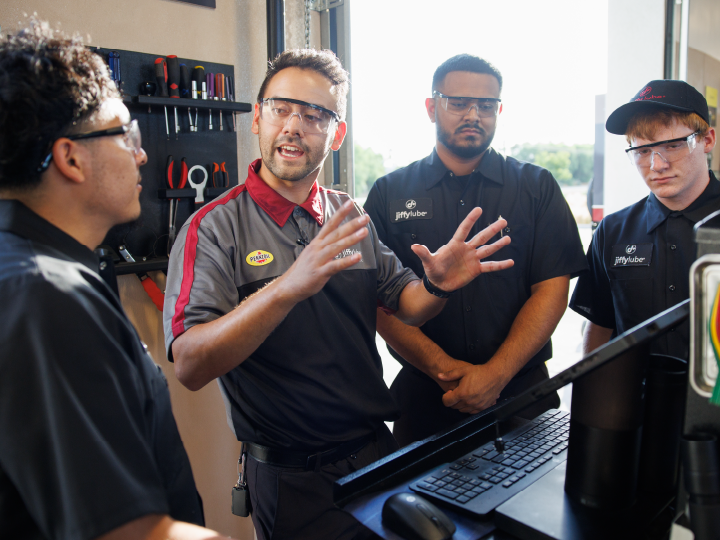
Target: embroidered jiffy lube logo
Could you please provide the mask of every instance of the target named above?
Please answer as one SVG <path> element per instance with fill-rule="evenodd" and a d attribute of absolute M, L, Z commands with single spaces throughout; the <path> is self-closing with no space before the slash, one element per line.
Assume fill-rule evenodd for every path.
<path fill-rule="evenodd" d="M 652 94 L 652 88 L 648 86 L 635 97 L 634 101 L 641 101 L 648 100 L 661 99 L 666 97 L 665 95 L 657 96 Z"/>
<path fill-rule="evenodd" d="M 396 223 L 420 219 L 432 219 L 433 215 L 432 208 L 432 198 L 412 198 L 410 199 L 402 199 L 391 201 L 388 206 L 389 218 L 392 223 Z"/>
<path fill-rule="evenodd" d="M 273 261 L 274 258 L 272 254 L 266 251 L 262 250 L 256 250 L 247 255 L 246 260 L 247 263 L 252 266 L 262 266 L 268 264 Z"/>
<path fill-rule="evenodd" d="M 612 246 L 612 258 L 611 263 L 612 267 L 650 266 L 652 258 L 652 249 L 653 245 L 649 242 L 644 244 L 620 244 Z"/>

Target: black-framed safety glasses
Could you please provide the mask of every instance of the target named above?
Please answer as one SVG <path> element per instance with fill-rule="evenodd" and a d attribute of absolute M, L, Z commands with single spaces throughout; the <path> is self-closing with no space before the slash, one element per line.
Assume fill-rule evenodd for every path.
<path fill-rule="evenodd" d="M 473 108 L 475 108 L 477 115 L 484 118 L 497 116 L 501 102 L 501 98 L 479 98 L 469 97 L 447 96 L 438 91 L 433 91 L 433 97 L 439 99 L 442 107 L 449 113 L 458 116 L 465 116 Z"/>
<path fill-rule="evenodd" d="M 656 142 L 650 144 L 627 148 L 625 151 L 633 165 L 644 167 L 650 166 L 654 155 L 657 155 L 667 163 L 671 163 L 679 160 L 687 156 L 695 149 L 697 144 L 696 137 L 699 133 L 699 130 L 686 136 L 674 139 Z"/>
<path fill-rule="evenodd" d="M 141 135 L 137 120 L 132 120 L 130 123 L 120 126 L 103 130 L 68 135 L 61 137 L 71 140 L 80 140 L 100 137 L 122 135 L 125 143 L 136 155 L 141 151 L 142 147 Z M 43 173 L 49 166 L 52 159 L 52 152 L 51 150 L 38 167 L 37 172 Z"/>
<path fill-rule="evenodd" d="M 338 124 L 342 121 L 336 112 L 318 105 L 291 98 L 266 98 L 259 101 L 260 107 L 260 117 L 266 122 L 279 127 L 284 127 L 293 116 L 297 116 L 304 132 L 327 134 L 333 122 Z"/>

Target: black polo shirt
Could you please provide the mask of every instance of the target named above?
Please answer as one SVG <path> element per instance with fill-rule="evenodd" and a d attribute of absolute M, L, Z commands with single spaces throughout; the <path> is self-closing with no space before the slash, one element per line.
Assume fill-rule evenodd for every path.
<path fill-rule="evenodd" d="M 485 260 L 513 259 L 515 264 L 509 269 L 482 275 L 450 297 L 444 310 L 420 329 L 453 358 L 476 364 L 486 363 L 505 340 L 518 313 L 530 296 L 532 285 L 563 275 L 575 276 L 587 268 L 576 223 L 556 181 L 547 170 L 500 154 L 489 148 L 476 171 L 465 177 L 455 177 L 442 162 L 435 151 L 429 156 L 377 180 L 369 194 L 365 207 L 377 229 L 379 238 L 397 254 L 403 264 L 420 275 L 424 273 L 421 261 L 410 249 L 412 244 L 425 244 L 433 253 L 451 238 L 460 223 L 474 207 L 480 206 L 484 212 L 469 234 L 468 239 L 501 216 L 509 222 L 503 233 L 511 236 L 513 242 Z M 524 371 L 551 358 L 552 349 L 549 341 L 528 363 Z"/>
<path fill-rule="evenodd" d="M 0 538 L 81 540 L 95 538 L 133 520 L 149 514 L 168 514 L 175 519 L 202 524 L 202 512 L 188 460 L 173 417 L 167 383 L 158 366 L 153 362 L 125 314 L 118 299 L 97 273 L 98 261 L 93 252 L 16 201 L 0 201 L 0 415 Z"/>
<path fill-rule="evenodd" d="M 570 303 L 571 308 L 597 325 L 614 330 L 613 338 L 689 297 L 689 270 L 696 257 L 696 250 L 693 238 L 693 227 L 699 221 L 720 208 L 720 184 L 711 171 L 710 181 L 703 193 L 684 211 L 672 211 L 663 205 L 652 193 L 637 203 L 605 217 L 595 232 L 587 255 L 590 271 L 579 279 Z M 673 332 L 668 333 L 653 341 L 650 351 L 687 359 L 689 350 L 689 322 L 685 322 Z"/>

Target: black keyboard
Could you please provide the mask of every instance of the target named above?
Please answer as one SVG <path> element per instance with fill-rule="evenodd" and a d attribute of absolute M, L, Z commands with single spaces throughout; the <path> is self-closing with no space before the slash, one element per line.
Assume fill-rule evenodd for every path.
<path fill-rule="evenodd" d="M 485 516 L 512 496 L 530 485 L 566 460 L 569 434 L 569 413 L 553 409 L 503 436 L 505 447 L 504 453 L 497 453 L 493 442 L 488 443 L 452 463 L 443 464 L 421 480 L 410 485 L 411 489 L 426 496 L 479 516 Z"/>

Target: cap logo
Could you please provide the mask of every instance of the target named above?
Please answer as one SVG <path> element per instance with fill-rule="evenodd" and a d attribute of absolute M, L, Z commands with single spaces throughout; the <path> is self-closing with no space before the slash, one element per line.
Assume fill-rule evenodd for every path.
<path fill-rule="evenodd" d="M 648 86 L 640 92 L 637 98 L 633 101 L 639 101 L 659 99 L 665 98 L 667 96 L 657 96 L 652 94 L 652 87 Z"/>
<path fill-rule="evenodd" d="M 247 255 L 246 260 L 247 263 L 252 266 L 262 266 L 268 264 L 273 261 L 274 258 L 272 254 L 266 251 L 260 250 L 255 251 Z"/>

